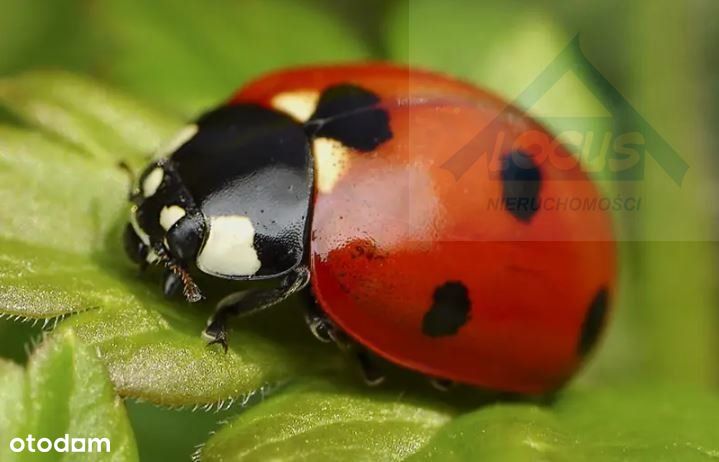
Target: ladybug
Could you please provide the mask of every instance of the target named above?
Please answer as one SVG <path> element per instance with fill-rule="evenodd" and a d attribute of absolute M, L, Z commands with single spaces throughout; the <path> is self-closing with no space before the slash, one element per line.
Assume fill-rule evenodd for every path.
<path fill-rule="evenodd" d="M 131 259 L 141 265 L 157 264 L 165 267 L 164 291 L 167 296 L 181 291 L 190 303 L 203 298 L 193 274 L 239 281 L 273 280 L 269 287 L 248 289 L 225 296 L 203 332 L 208 341 L 227 347 L 228 319 L 268 308 L 299 292 L 310 293 L 315 303 L 306 316 L 313 333 L 324 341 L 347 339 L 354 344 L 367 379 L 376 384 L 383 378 L 374 361 L 376 356 L 436 379 L 438 383 L 456 382 L 491 389 L 537 395 L 556 389 L 571 377 L 594 346 L 609 315 L 615 284 L 615 246 L 609 212 L 595 204 L 602 199 L 598 189 L 568 150 L 528 115 L 477 87 L 434 73 L 382 63 L 292 69 L 270 74 L 245 86 L 219 107 L 200 116 L 159 153 L 132 186 L 130 219 L 124 234 L 124 246 Z"/>

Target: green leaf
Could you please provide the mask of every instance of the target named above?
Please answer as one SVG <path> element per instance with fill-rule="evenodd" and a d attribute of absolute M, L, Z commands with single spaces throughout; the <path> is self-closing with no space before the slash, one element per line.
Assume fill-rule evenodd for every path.
<path fill-rule="evenodd" d="M 0 210 L 0 236 L 3 240 L 23 242 L 87 257 L 102 251 L 119 211 L 125 203 L 128 180 L 112 162 L 94 159 L 86 153 L 33 130 L 0 125 L 0 200 L 4 206 Z"/>
<path fill-rule="evenodd" d="M 188 461 L 197 448 L 207 440 L 209 434 L 217 429 L 219 421 L 236 412 L 234 409 L 217 412 L 201 412 L 190 409 L 162 408 L 147 402 L 140 402 L 133 400 L 128 400 L 126 405 L 131 424 L 135 432 L 137 445 L 141 461 Z"/>
<path fill-rule="evenodd" d="M 48 438 L 52 441 L 67 434 L 72 438 L 107 438 L 110 442 L 111 453 L 75 454 L 76 460 L 98 460 L 132 461 L 138 459 L 133 433 L 129 423 L 123 402 L 116 396 L 101 363 L 93 350 L 83 345 L 69 332 L 57 336 L 41 345 L 30 359 L 26 371 L 11 362 L 0 360 L 0 459 L 4 461 L 37 460 L 33 457 L 26 457 L 27 453 L 15 453 L 10 450 L 10 439 L 17 437 L 24 439 L 28 435 L 33 435 L 34 439 Z M 48 456 L 59 455 L 51 452 Z"/>
<path fill-rule="evenodd" d="M 50 3 L 42 3 L 30 0 L 0 0 L 0 29 L 3 34 L 3 39 L 0 43 L 0 73 L 13 72 L 36 65 L 53 66 L 59 65 L 78 70 L 88 68 L 93 55 L 98 51 L 85 28 L 77 26 L 87 20 L 87 10 L 82 3 L 75 0 L 57 0 Z"/>
<path fill-rule="evenodd" d="M 182 124 L 88 79 L 64 74 L 39 73 L 0 81 L 0 99 L 31 127 L 0 126 L 0 219 L 0 313 L 13 317 L 54 320 L 76 313 L 58 327 L 62 331 L 72 328 L 80 340 L 99 349 L 118 393 L 170 406 L 217 404 L 244 397 L 269 384 L 280 383 L 301 373 L 344 367 L 335 350 L 316 343 L 304 325 L 301 306 L 290 304 L 239 324 L 233 334 L 230 352 L 226 355 L 216 348 L 207 348 L 200 335 L 216 299 L 188 307 L 180 300 L 168 301 L 161 297 L 157 271 L 141 278 L 122 251 L 120 232 L 126 221 L 128 180 L 116 164 L 120 159 L 139 161 L 158 146 Z M 48 116 L 36 108 L 53 107 Z M 73 121 L 73 130 L 66 131 L 68 119 Z"/>
<path fill-rule="evenodd" d="M 582 389 L 565 391 L 550 405 L 545 406 L 529 403 L 494 403 L 456 417 L 457 410 L 428 399 L 414 399 L 405 394 L 355 388 L 351 386 L 314 383 L 296 386 L 239 415 L 210 438 L 200 452 L 203 461 L 306 460 L 377 460 L 513 462 L 542 460 L 561 461 L 711 461 L 719 457 L 719 428 L 713 424 L 719 408 L 719 397 L 708 392 L 651 385 L 603 389 Z"/>
<path fill-rule="evenodd" d="M 134 161 L 139 157 L 147 157 L 180 128 L 180 121 L 177 117 L 165 114 L 145 104 L 138 102 L 114 90 L 88 78 L 60 71 L 27 73 L 16 77 L 0 79 L 0 102 L 22 119 L 85 150 L 93 156 L 106 160 Z"/>
<path fill-rule="evenodd" d="M 453 412 L 448 406 L 406 398 L 402 394 L 346 385 L 338 385 L 314 382 L 310 384 L 297 385 L 244 412 L 213 435 L 199 453 L 202 461 L 253 461 L 276 460 L 288 461 L 385 460 L 402 460 L 423 446 L 436 431 L 450 420 Z"/>
<path fill-rule="evenodd" d="M 88 258 L 39 246 L 30 246 L 21 242 L 0 240 L 0 304 L 0 312 L 11 317 L 17 317 L 25 319 L 45 319 L 62 317 L 71 313 L 107 305 L 120 309 L 139 305 L 139 301 L 113 277 L 100 266 Z"/>
<path fill-rule="evenodd" d="M 180 8 L 170 0 L 155 1 L 151 3 L 138 0 L 110 0 L 95 5 L 98 24 L 113 43 L 116 51 L 108 54 L 103 66 L 111 80 L 149 99 L 159 101 L 168 107 L 194 112 L 218 103 L 249 78 L 254 78 L 271 69 L 294 65 L 368 58 L 368 53 L 362 44 L 339 19 L 312 2 L 298 2 L 290 0 L 270 0 L 222 1 L 186 3 Z"/>
<path fill-rule="evenodd" d="M 641 62 L 641 66 L 627 65 L 635 92 L 634 101 L 643 116 L 672 146 L 689 167 L 681 186 L 674 185 L 662 169 L 653 163 L 648 163 L 643 180 L 638 187 L 647 200 L 639 215 L 636 237 L 637 243 L 634 257 L 638 260 L 636 288 L 638 302 L 634 316 L 644 327 L 635 333 L 644 362 L 659 376 L 685 383 L 699 383 L 716 384 L 719 368 L 717 357 L 719 333 L 716 253 L 717 221 L 703 198 L 707 187 L 716 183 L 716 170 L 710 167 L 714 159 L 714 151 L 708 148 L 715 138 L 715 131 L 705 129 L 706 116 L 700 106 L 694 106 L 680 116 L 676 110 L 692 100 L 702 101 L 705 97 L 703 86 L 705 59 L 701 56 L 685 52 L 689 48 L 701 46 L 684 33 L 681 25 L 694 14 L 686 4 L 663 1 L 652 6 L 636 3 L 628 11 L 628 20 L 638 26 L 630 29 L 627 40 L 636 45 L 628 49 L 627 63 Z M 713 11 L 709 10 L 702 14 L 716 15 L 718 5 L 712 2 Z M 662 34 L 653 37 L 650 30 L 662 30 Z"/>
<path fill-rule="evenodd" d="M 712 393 L 657 386 L 608 390 L 569 391 L 550 407 L 516 404 L 497 404 L 462 416 L 440 430 L 430 443 L 413 457 L 411 461 L 464 461 L 468 460 L 497 461 L 526 461 L 541 460 L 564 461 L 710 461 L 719 458 L 719 428 L 714 424 L 719 408 L 719 398 Z"/>
<path fill-rule="evenodd" d="M 72 316 L 59 329 L 72 328 L 83 341 L 100 348 L 114 383 L 122 395 L 139 398 L 167 406 L 223 406 L 237 400 L 242 401 L 258 390 L 284 382 L 292 377 L 324 370 L 342 368 L 342 362 L 336 352 L 316 344 L 304 327 L 300 306 L 289 304 L 235 325 L 231 335 L 230 351 L 226 354 L 219 348 L 208 348 L 200 335 L 210 311 L 198 312 L 192 307 L 184 307 L 178 302 L 172 308 L 147 291 L 144 298 L 145 306 L 125 310 L 108 307 Z"/>

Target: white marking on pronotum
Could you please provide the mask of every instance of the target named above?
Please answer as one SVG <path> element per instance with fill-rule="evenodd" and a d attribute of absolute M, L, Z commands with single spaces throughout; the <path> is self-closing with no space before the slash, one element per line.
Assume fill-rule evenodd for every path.
<path fill-rule="evenodd" d="M 143 196 L 146 198 L 154 195 L 161 184 L 164 176 L 164 170 L 160 167 L 155 167 L 144 179 L 142 184 L 142 188 Z"/>
<path fill-rule="evenodd" d="M 313 114 L 317 106 L 320 95 L 318 91 L 312 90 L 299 90 L 296 91 L 280 93 L 272 98 L 271 103 L 273 108 L 286 113 L 301 122 L 306 122 Z"/>
<path fill-rule="evenodd" d="M 198 125 L 192 124 L 184 127 L 179 131 L 169 140 L 159 148 L 156 154 L 157 157 L 164 157 L 168 156 L 176 151 L 196 135 L 199 129 Z"/>
<path fill-rule="evenodd" d="M 150 246 L 150 241 L 149 236 L 139 225 L 136 218 L 137 206 L 133 206 L 130 211 L 129 221 L 132 227 L 137 235 L 144 244 Z"/>
<path fill-rule="evenodd" d="M 323 193 L 327 193 L 331 192 L 337 182 L 344 175 L 348 168 L 349 164 L 349 149 L 338 141 L 327 138 L 316 138 L 313 142 L 313 155 L 315 162 L 315 168 L 318 190 Z"/>
<path fill-rule="evenodd" d="M 208 236 L 197 258 L 197 265 L 200 270 L 211 275 L 231 277 L 236 276 L 250 276 L 254 274 L 260 269 L 261 265 L 257 252 L 253 245 L 255 232 L 254 228 L 250 219 L 244 216 L 216 216 L 209 219 L 209 229 Z"/>
<path fill-rule="evenodd" d="M 163 207 L 160 213 L 159 222 L 163 229 L 168 230 L 180 219 L 186 215 L 186 211 L 181 207 L 177 205 L 172 205 Z"/>

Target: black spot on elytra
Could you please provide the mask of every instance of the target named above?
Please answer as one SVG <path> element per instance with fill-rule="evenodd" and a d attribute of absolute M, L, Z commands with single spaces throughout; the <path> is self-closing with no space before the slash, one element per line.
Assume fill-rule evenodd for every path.
<path fill-rule="evenodd" d="M 425 313 L 422 324 L 422 332 L 426 335 L 432 337 L 438 337 L 452 335 L 456 333 L 468 320 L 471 307 L 467 288 L 462 282 L 456 281 L 449 281 L 435 289 L 433 296 L 433 303 L 429 310 Z"/>
<path fill-rule="evenodd" d="M 308 133 L 311 137 L 325 137 L 334 139 L 351 148 L 361 151 L 371 151 L 384 142 L 392 138 L 389 122 L 389 114 L 379 106 L 380 99 L 376 94 L 357 86 L 349 84 L 339 84 L 328 88 L 322 93 L 314 113 L 306 125 Z"/>
<path fill-rule="evenodd" d="M 503 202 L 506 210 L 518 219 L 526 222 L 530 220 L 539 208 L 539 193 L 541 186 L 541 172 L 530 156 L 520 151 L 513 151 L 503 157 L 501 167 L 501 176 L 503 184 Z"/>
<path fill-rule="evenodd" d="M 608 293 L 606 288 L 601 288 L 596 294 L 591 303 L 585 316 L 582 327 L 578 345 L 578 354 L 585 355 L 589 353 L 596 343 L 604 325 L 606 318 L 608 309 L 609 299 Z"/>

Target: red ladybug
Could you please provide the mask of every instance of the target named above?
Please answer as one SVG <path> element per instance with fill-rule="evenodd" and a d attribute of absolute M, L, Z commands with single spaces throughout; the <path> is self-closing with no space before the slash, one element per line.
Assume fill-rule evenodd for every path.
<path fill-rule="evenodd" d="M 186 129 L 142 174 L 132 195 L 133 204 L 124 247 L 135 261 L 164 264 L 166 295 L 182 290 L 191 302 L 202 298 L 190 275 L 196 271 L 233 280 L 276 279 L 277 287 L 238 292 L 223 299 L 204 333 L 211 342 L 226 345 L 226 319 L 268 307 L 303 289 L 308 283 L 318 307 L 307 316 L 314 333 L 323 340 L 338 339 L 340 331 L 359 346 L 361 363 L 370 382 L 382 380 L 366 351 L 431 377 L 493 389 L 534 394 L 555 390 L 570 378 L 594 345 L 607 318 L 615 284 L 615 250 L 609 214 L 597 204 L 602 197 L 574 157 L 541 126 L 516 108 L 477 88 L 441 75 L 385 64 L 372 64 L 294 69 L 271 74 L 245 86 L 224 105 L 208 113 Z"/>

